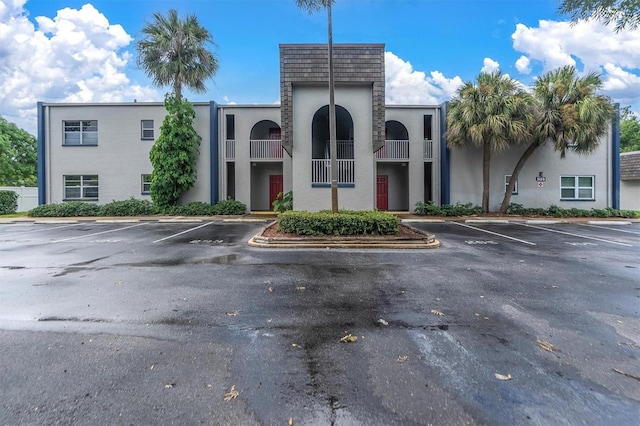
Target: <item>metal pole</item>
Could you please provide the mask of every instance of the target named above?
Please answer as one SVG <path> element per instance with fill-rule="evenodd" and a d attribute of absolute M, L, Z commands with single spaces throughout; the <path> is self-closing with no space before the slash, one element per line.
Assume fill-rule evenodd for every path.
<path fill-rule="evenodd" d="M 331 0 L 329 0 L 327 5 L 328 13 L 328 56 L 329 78 L 329 121 L 330 143 L 330 157 L 331 179 L 331 190 L 332 212 L 337 214 L 338 210 L 338 185 L 337 149 L 336 132 L 336 114 L 335 105 L 334 82 L 333 55 L 332 29 Z"/>

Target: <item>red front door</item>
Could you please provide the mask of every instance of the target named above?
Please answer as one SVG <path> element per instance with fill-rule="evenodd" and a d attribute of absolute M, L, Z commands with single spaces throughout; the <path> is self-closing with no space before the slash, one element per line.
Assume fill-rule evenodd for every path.
<path fill-rule="evenodd" d="M 273 206 L 273 202 L 277 197 L 279 193 L 283 192 L 283 175 L 270 175 L 269 177 L 270 199 L 269 206 L 271 210 Z"/>
<path fill-rule="evenodd" d="M 388 210 L 388 175 L 378 175 L 377 178 L 376 192 L 377 196 L 376 208 L 379 210 Z"/>

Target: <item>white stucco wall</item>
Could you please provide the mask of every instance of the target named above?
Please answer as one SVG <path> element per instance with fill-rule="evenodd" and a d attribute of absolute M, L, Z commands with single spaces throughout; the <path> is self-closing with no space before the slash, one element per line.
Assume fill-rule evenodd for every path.
<path fill-rule="evenodd" d="M 640 180 L 636 179 L 637 180 L 620 180 L 620 209 L 627 210 L 633 210 L 640 211 Z"/>
<path fill-rule="evenodd" d="M 312 132 L 312 123 L 314 115 L 319 109 L 328 104 L 328 90 L 325 86 L 301 85 L 293 85 L 293 134 L 292 183 L 295 208 L 314 211 L 331 209 L 331 188 L 313 188 L 311 184 Z M 348 111 L 353 121 L 354 133 L 355 187 L 351 188 L 339 188 L 338 193 L 339 205 L 341 209 L 371 210 L 375 207 L 375 198 L 374 175 L 375 171 L 372 147 L 372 85 L 338 85 L 335 92 L 336 105 L 340 105 Z"/>
<path fill-rule="evenodd" d="M 436 106 L 405 106 L 387 105 L 385 112 L 385 121 L 395 120 L 403 124 L 407 128 L 409 139 L 409 152 L 410 158 L 408 163 L 409 191 L 408 209 L 413 210 L 417 202 L 424 201 L 424 178 L 425 162 L 432 162 L 432 185 L 431 189 L 432 199 L 436 204 L 440 204 L 440 151 L 439 144 L 441 132 L 440 127 L 440 108 Z M 431 160 L 424 160 L 424 115 L 432 115 L 432 143 L 433 152 Z"/>
<path fill-rule="evenodd" d="M 59 203 L 64 200 L 64 175 L 99 175 L 99 195 L 98 204 L 104 204 L 116 200 L 123 200 L 133 197 L 139 199 L 150 199 L 150 196 L 141 194 L 141 174 L 151 174 L 152 168 L 148 154 L 155 140 L 141 140 L 141 120 L 154 120 L 154 138 L 159 137 L 161 124 L 166 112 L 162 103 L 122 103 L 118 104 L 50 104 L 45 106 L 46 134 L 46 181 L 47 203 Z M 197 180 L 195 186 L 182 196 L 181 202 L 210 200 L 210 165 L 209 104 L 200 103 L 193 105 L 197 115 L 194 124 L 195 130 L 202 138 L 197 165 Z M 63 122 L 70 120 L 98 120 L 98 146 L 63 146 L 64 130 Z"/>
<path fill-rule="evenodd" d="M 249 210 L 268 210 L 265 206 L 268 202 L 264 203 L 262 199 L 256 195 L 252 196 L 252 182 L 257 183 L 254 177 L 252 180 L 252 162 L 250 158 L 250 141 L 251 131 L 255 124 L 267 119 L 281 126 L 280 105 L 227 105 L 219 107 L 219 130 L 220 156 L 220 170 L 222 170 L 220 182 L 220 194 L 227 194 L 226 171 L 225 142 L 228 138 L 226 126 L 226 115 L 234 115 L 235 127 L 235 192 L 236 200 L 243 202 Z M 290 162 L 290 157 L 285 151 L 282 163 L 284 164 L 282 172 L 284 181 L 284 192 L 291 189 L 291 179 L 290 170 L 287 166 Z M 267 194 L 268 199 L 268 175 L 266 176 Z M 252 206 L 252 199 L 259 203 Z M 256 188 L 257 192 L 263 188 Z"/>
<path fill-rule="evenodd" d="M 511 197 L 511 202 L 521 204 L 527 207 L 537 207 L 548 208 L 551 204 L 564 208 L 577 208 L 584 209 L 608 207 L 612 203 L 610 190 L 611 182 L 610 158 L 611 140 L 609 131 L 607 136 L 603 137 L 597 150 L 589 155 L 578 155 L 568 151 L 564 160 L 560 158 L 560 153 L 554 150 L 552 144 L 548 143 L 538 149 L 529 159 L 520 173 L 518 180 L 518 194 Z M 479 147 L 451 148 L 450 166 L 451 174 L 451 203 L 461 202 L 465 203 L 470 202 L 476 205 L 481 205 L 482 197 L 482 151 Z M 516 146 L 499 153 L 492 153 L 491 164 L 490 199 L 490 211 L 498 210 L 504 195 L 504 176 L 512 173 L 514 167 L 525 147 Z M 595 201 L 564 201 L 560 199 L 560 176 L 595 176 Z M 541 171 L 546 179 L 541 189 L 535 179 Z"/>

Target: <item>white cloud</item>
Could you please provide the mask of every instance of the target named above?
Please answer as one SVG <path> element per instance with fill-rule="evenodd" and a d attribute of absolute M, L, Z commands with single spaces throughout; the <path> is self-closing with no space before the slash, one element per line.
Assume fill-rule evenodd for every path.
<path fill-rule="evenodd" d="M 522 74 L 529 74 L 531 73 L 530 60 L 529 58 L 523 55 L 515 62 L 516 69 Z"/>
<path fill-rule="evenodd" d="M 541 64 L 543 73 L 565 65 L 575 65 L 580 71 L 595 71 L 602 74 L 603 84 L 603 93 L 624 105 L 640 103 L 640 29 L 620 31 L 616 33 L 613 25 L 605 25 L 598 21 L 580 21 L 573 25 L 568 22 L 560 22 L 541 20 L 538 27 L 529 27 L 518 23 L 512 36 L 514 49 L 525 54 L 516 61 L 516 68 L 523 74 L 531 73 L 532 65 Z"/>
<path fill-rule="evenodd" d="M 414 70 L 410 62 L 403 60 L 391 52 L 385 52 L 385 102 L 388 104 L 406 104 L 410 105 L 415 104 L 438 104 L 450 99 L 455 92 L 463 83 L 460 77 L 446 78 L 440 71 L 432 71 L 428 77 L 423 71 Z"/>
<path fill-rule="evenodd" d="M 498 62 L 491 59 L 492 58 L 485 57 L 483 63 L 483 67 L 481 68 L 481 72 L 486 73 L 491 73 L 499 69 L 499 64 Z"/>
<path fill-rule="evenodd" d="M 0 2 L 0 115 L 33 133 L 36 129 L 36 105 L 37 101 L 54 102 L 102 102 L 161 100 L 162 96 L 153 88 L 132 83 L 125 73 L 126 66 L 132 59 L 132 55 L 125 49 L 132 43 L 132 37 L 119 25 L 110 24 L 105 16 L 90 4 L 86 4 L 80 9 L 65 8 L 58 11 L 53 19 L 41 16 L 35 18 L 36 26 L 28 19 L 28 13 L 24 8 L 26 0 L 5 0 Z"/>

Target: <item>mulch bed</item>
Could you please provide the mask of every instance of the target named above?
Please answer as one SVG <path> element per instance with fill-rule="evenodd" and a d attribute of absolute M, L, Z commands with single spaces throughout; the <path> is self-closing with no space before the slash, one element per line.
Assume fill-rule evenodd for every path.
<path fill-rule="evenodd" d="M 337 235 L 328 235 L 320 236 L 324 239 L 331 240 L 339 240 L 343 241 L 351 239 L 358 240 L 386 240 L 390 241 L 399 240 L 422 240 L 431 237 L 427 234 L 419 231 L 412 227 L 400 224 L 398 234 L 392 235 L 355 235 L 351 236 Z M 318 238 L 318 236 L 304 235 L 298 235 L 294 233 L 286 233 L 278 231 L 278 223 L 276 222 L 269 226 L 262 232 L 261 236 L 267 238 L 298 239 L 296 240 L 305 239 L 313 240 Z"/>

